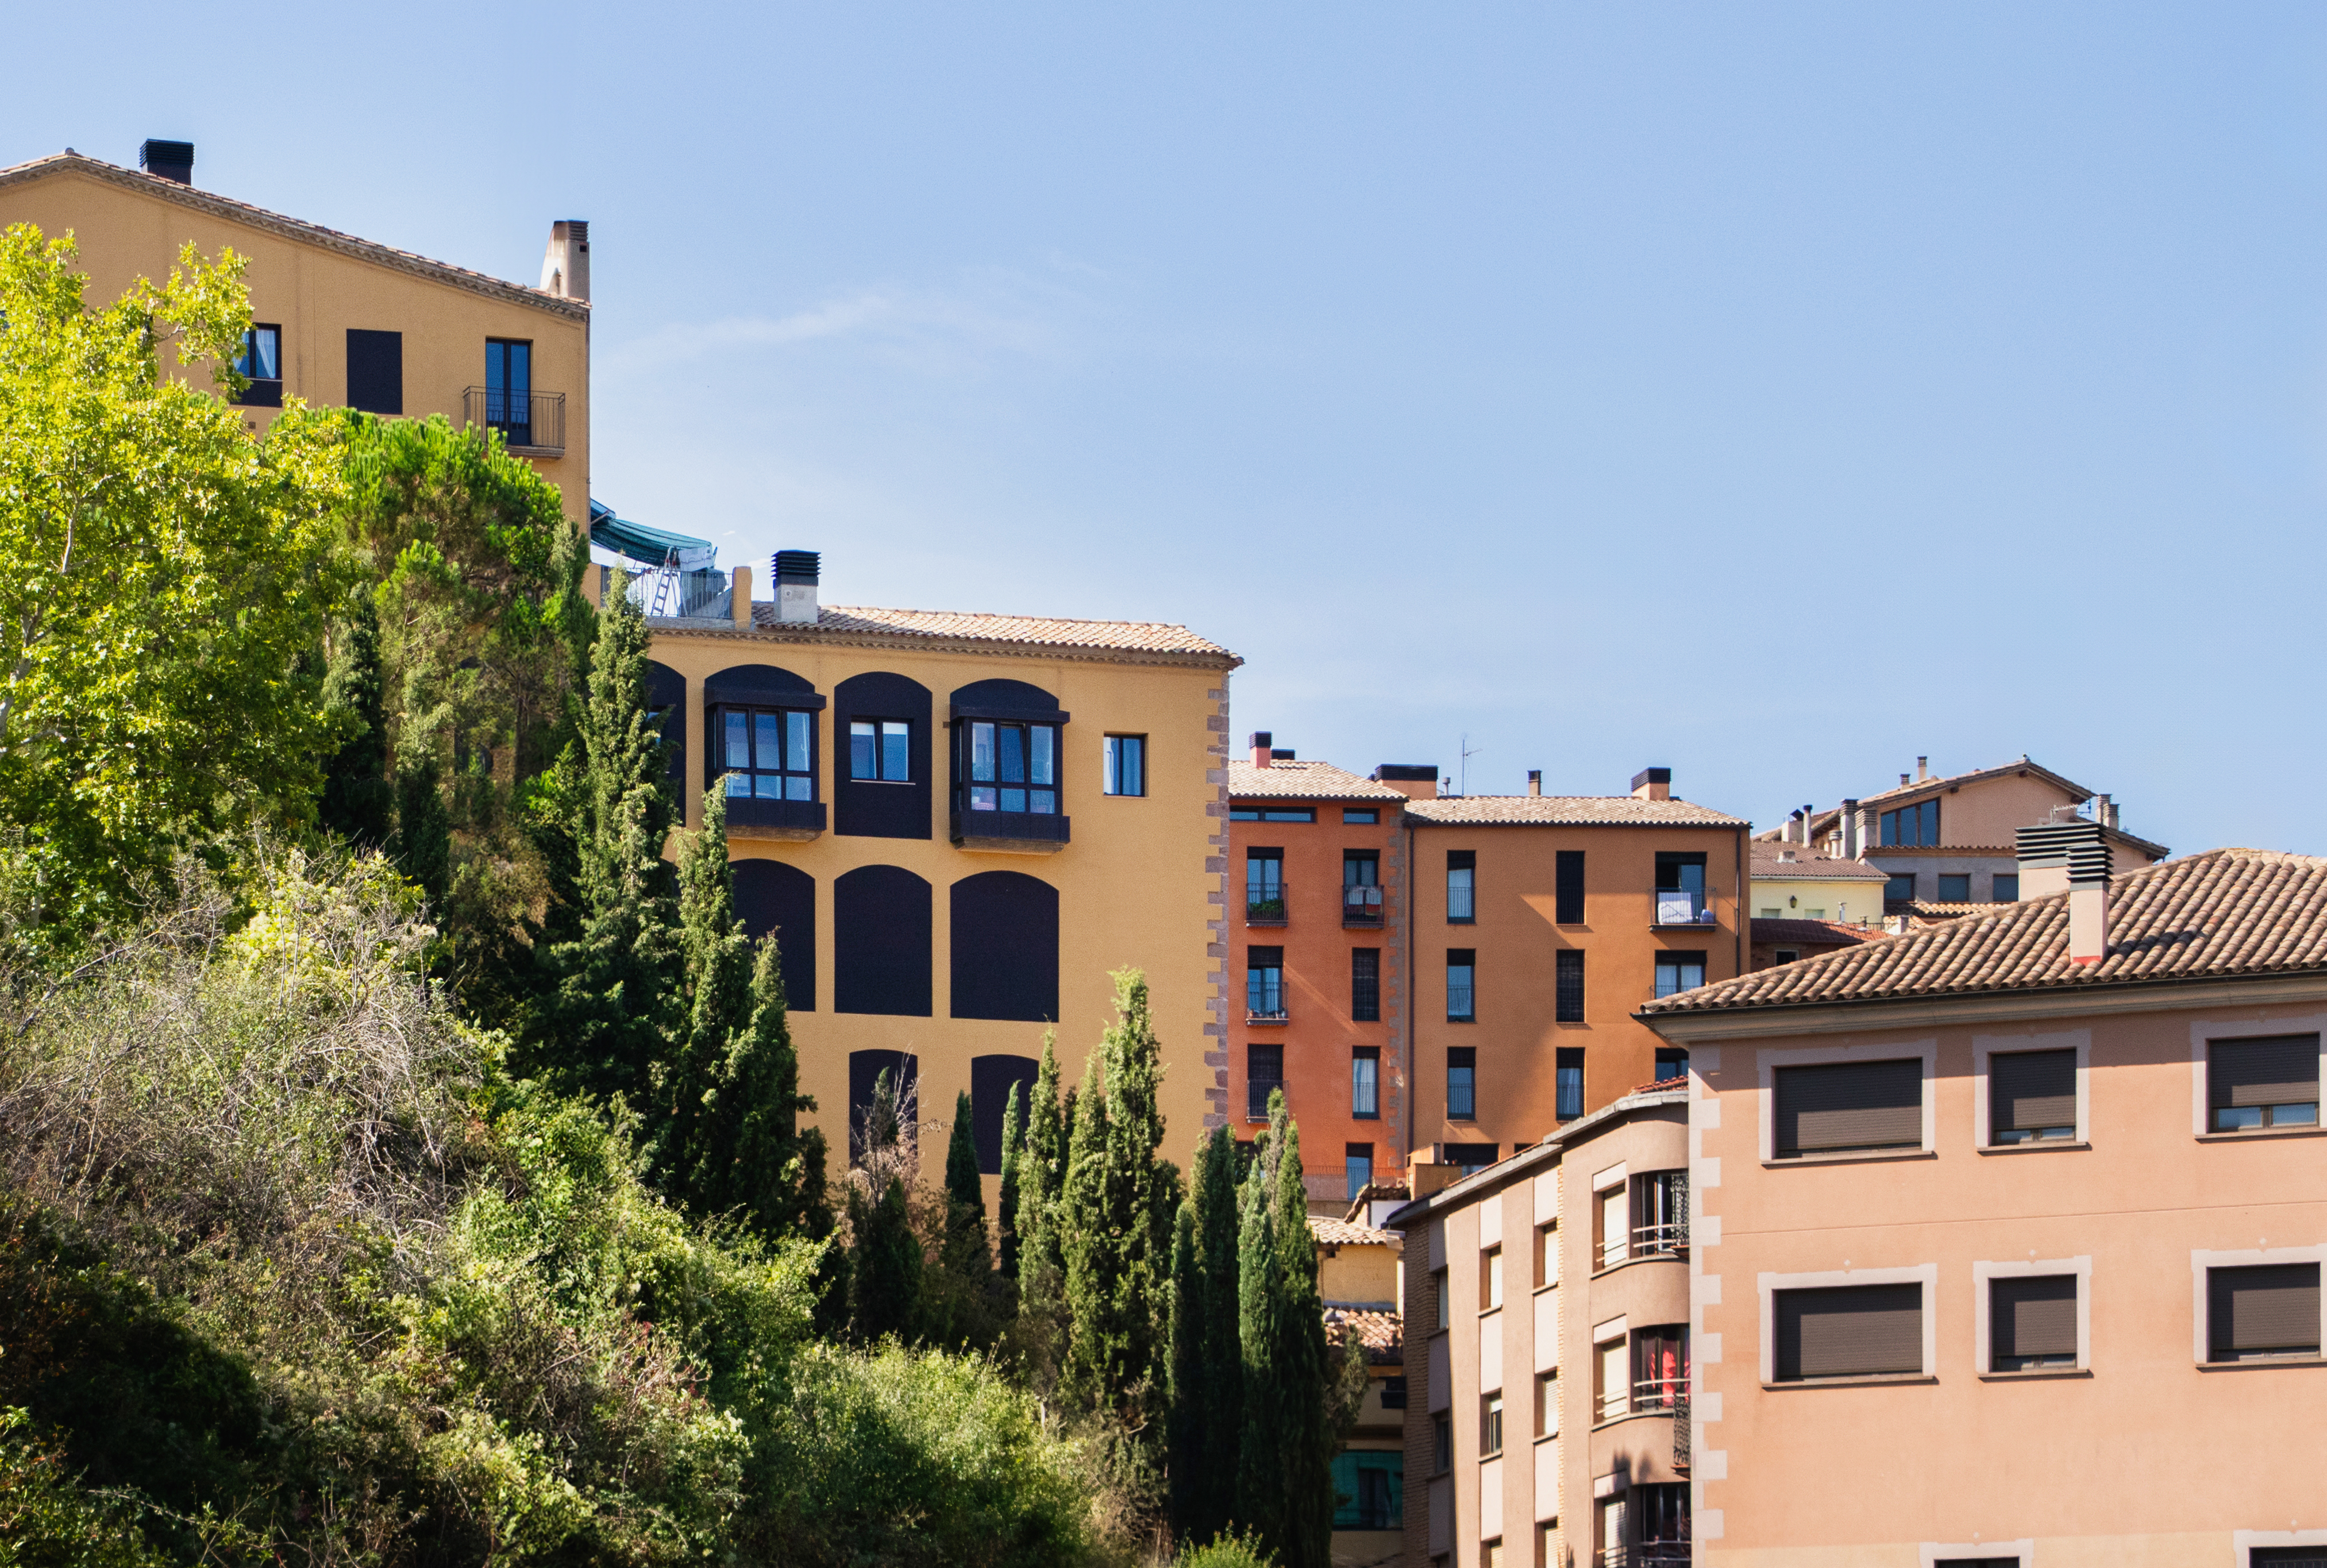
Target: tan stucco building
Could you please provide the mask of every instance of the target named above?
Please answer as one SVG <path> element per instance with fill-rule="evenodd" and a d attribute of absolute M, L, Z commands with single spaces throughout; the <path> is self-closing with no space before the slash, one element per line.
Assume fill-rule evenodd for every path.
<path fill-rule="evenodd" d="M 228 247 L 245 258 L 255 324 L 245 369 L 255 379 L 242 401 L 252 425 L 264 427 L 286 397 L 415 419 L 442 413 L 456 426 L 493 425 L 561 491 L 566 517 L 586 525 L 590 464 L 589 245 L 586 222 L 554 223 L 538 287 L 514 284 L 234 201 L 192 184 L 193 149 L 186 144 L 147 142 L 143 170 L 123 167 L 70 151 L 0 170 L 0 226 L 34 223 L 48 238 L 73 238 L 92 304 L 116 300 L 138 276 L 164 280 L 189 242 L 213 262 Z M 207 367 L 180 367 L 165 359 L 164 372 L 210 384 Z"/>

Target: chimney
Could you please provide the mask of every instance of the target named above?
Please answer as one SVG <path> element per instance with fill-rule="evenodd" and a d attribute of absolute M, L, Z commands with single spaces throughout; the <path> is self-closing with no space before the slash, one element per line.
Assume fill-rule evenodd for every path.
<path fill-rule="evenodd" d="M 1919 756 L 1917 760 L 1917 782 L 1926 781 L 1931 777 L 1927 756 Z"/>
<path fill-rule="evenodd" d="M 1257 769 L 1268 769 L 1273 763 L 1273 734 L 1269 732 L 1256 732 L 1249 734 L 1248 744 L 1251 765 Z"/>
<path fill-rule="evenodd" d="M 2104 827 L 2114 828 L 2117 826 L 2116 809 L 2108 794 L 2102 794 L 2096 797 L 2096 819 Z"/>
<path fill-rule="evenodd" d="M 2107 952 L 2108 882 L 2113 854 L 2098 821 L 2046 822 L 2017 830 L 2016 842 L 2023 901 L 2068 892 L 2070 923 L 2070 961 L 2076 966 L 2098 963 Z"/>
<path fill-rule="evenodd" d="M 1857 799 L 1846 797 L 1840 803 L 1838 813 L 1838 826 L 1841 837 L 1841 858 L 1856 860 L 1861 853 L 1860 832 L 1862 826 L 1859 818 Z"/>
<path fill-rule="evenodd" d="M 1650 799 L 1669 799 L 1671 793 L 1670 789 L 1671 769 L 1649 766 L 1636 774 L 1631 782 L 1631 794 L 1637 798 Z"/>
<path fill-rule="evenodd" d="M 780 550 L 775 553 L 772 563 L 778 621 L 784 624 L 815 624 L 819 619 L 818 589 L 820 572 L 819 552 L 801 550 Z"/>
<path fill-rule="evenodd" d="M 1911 782 L 1911 774 L 1902 771 L 1899 776 L 1899 787 L 1903 789 L 1909 786 Z"/>
<path fill-rule="evenodd" d="M 738 565 L 733 571 L 731 580 L 731 613 L 734 623 L 738 630 L 749 630 L 752 622 L 752 568 L 747 565 Z"/>
<path fill-rule="evenodd" d="M 1527 772 L 1528 797 L 1540 797 L 1542 793 L 1542 773 L 1540 770 L 1531 770 Z"/>
<path fill-rule="evenodd" d="M 1272 748 L 1270 754 L 1272 761 L 1289 761 L 1297 760 L 1294 749 L 1284 748 Z"/>
<path fill-rule="evenodd" d="M 1438 771 L 1434 765 L 1380 764 L 1371 772 L 1370 779 L 1396 790 L 1410 798 L 1435 798 L 1438 794 Z"/>
<path fill-rule="evenodd" d="M 587 303 L 590 298 L 589 224 L 586 220 L 569 219 L 554 221 L 542 267 L 540 289 L 547 294 Z"/>
<path fill-rule="evenodd" d="M 139 164 L 152 175 L 191 186 L 194 157 L 194 145 L 190 142 L 169 141 L 149 138 L 141 145 Z"/>

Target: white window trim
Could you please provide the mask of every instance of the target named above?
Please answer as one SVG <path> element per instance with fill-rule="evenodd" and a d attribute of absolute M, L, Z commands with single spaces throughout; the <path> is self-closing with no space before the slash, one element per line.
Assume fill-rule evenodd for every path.
<path fill-rule="evenodd" d="M 1764 1162 L 1774 1162 L 1774 1073 L 1777 1068 L 1915 1059 L 1920 1061 L 1922 1072 L 1921 1116 L 1921 1153 L 1932 1153 L 1936 1147 L 1936 1110 L 1933 1081 L 1936 1072 L 1937 1041 L 1933 1039 L 1863 1046 L 1838 1046 L 1758 1050 L 1758 1064 L 1760 1158 Z M 1807 1164 L 1818 1162 L 1813 1159 L 1800 1162 Z"/>
<path fill-rule="evenodd" d="M 2033 1555 L 2033 1537 L 2019 1540 L 1948 1544 L 1925 1543 L 1919 1545 L 1919 1568 L 1933 1568 L 1940 1561 L 1960 1558 L 1977 1558 L 2014 1557 L 2024 1566 Z"/>
<path fill-rule="evenodd" d="M 2233 1533 L 2234 1551 L 2238 1568 L 2248 1568 L 2251 1550 L 2292 1547 L 2327 1546 L 2327 1529 L 2306 1529 L 2291 1531 L 2269 1531 L 2238 1530 Z"/>
<path fill-rule="evenodd" d="M 1592 1332 L 1592 1341 L 1595 1349 L 1610 1342 L 1625 1339 L 1628 1334 L 1628 1316 L 1620 1316 L 1593 1326 Z"/>
<path fill-rule="evenodd" d="M 1991 1059 L 1995 1056 L 2073 1048 L 2075 1054 L 2075 1141 L 2083 1144 L 2091 1142 L 2089 1097 L 2090 1042 L 2089 1028 L 2058 1032 L 1976 1036 L 1973 1042 L 1974 1069 L 1974 1146 L 1982 1150 L 1995 1148 L 2018 1150 L 2042 1144 L 1992 1143 Z"/>
<path fill-rule="evenodd" d="M 2208 1271 L 2213 1268 L 2314 1263 L 2327 1272 L 2327 1245 L 2226 1251 L 2192 1250 L 2191 1256 L 2192 1274 L 2192 1346 L 2194 1365 L 2201 1366 L 2224 1365 L 2209 1360 L 2209 1330 Z M 2322 1330 L 2327 1330 L 2327 1297 L 2322 1297 Z M 2322 1333 L 2322 1349 L 2327 1349 L 2327 1333 Z"/>
<path fill-rule="evenodd" d="M 1981 1374 L 1993 1373 L 1990 1318 L 1992 1302 L 1991 1281 L 2000 1278 L 2042 1277 L 2074 1274 L 2078 1280 L 2076 1311 L 2077 1328 L 2076 1368 L 2090 1369 L 2091 1258 L 2089 1255 L 2062 1259 L 2023 1261 L 1977 1261 L 1972 1265 L 1976 1335 L 1976 1370 Z"/>
<path fill-rule="evenodd" d="M 2209 1136 L 2208 1072 L 2210 1042 L 2317 1032 L 2322 1041 L 2321 1064 L 2323 1081 L 2327 1081 L 2327 1013 L 2267 1020 L 2241 1019 L 2234 1022 L 2196 1021 L 2191 1024 L 2192 1074 L 2192 1135 Z"/>
<path fill-rule="evenodd" d="M 1918 1377 L 1935 1377 L 1938 1302 L 1938 1264 L 1931 1263 L 1901 1267 L 1853 1269 L 1788 1274 L 1764 1273 L 1756 1275 L 1760 1311 L 1760 1382 L 1776 1384 L 1774 1349 L 1774 1294 L 1780 1291 L 1918 1283 L 1922 1286 L 1921 1365 Z"/>
<path fill-rule="evenodd" d="M 1624 1182 L 1627 1179 L 1627 1165 L 1621 1162 L 1594 1173 L 1591 1180 L 1591 1189 L 1595 1195 Z"/>

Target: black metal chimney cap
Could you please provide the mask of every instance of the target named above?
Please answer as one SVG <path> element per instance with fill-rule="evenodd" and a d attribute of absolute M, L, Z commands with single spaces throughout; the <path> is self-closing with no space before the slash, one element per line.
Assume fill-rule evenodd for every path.
<path fill-rule="evenodd" d="M 1404 764 L 1385 763 L 1378 766 L 1373 771 L 1372 777 L 1375 781 L 1436 781 L 1439 776 L 1436 765 Z"/>
<path fill-rule="evenodd" d="M 815 584 L 820 581 L 820 552 L 806 550 L 779 550 L 773 557 L 773 569 L 776 581 Z"/>
<path fill-rule="evenodd" d="M 194 145 L 191 142 L 171 141 L 149 138 L 141 145 L 139 158 L 140 166 L 155 176 L 191 185 L 194 157 Z"/>
<path fill-rule="evenodd" d="M 1671 779 L 1671 769 L 1665 767 L 1649 767 L 1643 770 L 1633 777 L 1631 788 L 1636 790 L 1646 785 L 1659 784 L 1669 785 Z"/>

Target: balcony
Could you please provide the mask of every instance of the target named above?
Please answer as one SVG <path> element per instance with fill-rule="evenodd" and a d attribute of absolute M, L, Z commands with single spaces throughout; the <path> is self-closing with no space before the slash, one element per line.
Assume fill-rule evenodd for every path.
<path fill-rule="evenodd" d="M 1713 893 L 1705 891 L 1677 888 L 1658 888 L 1653 891 L 1654 909 L 1653 925 L 1657 927 L 1707 927 L 1716 924 Z"/>
<path fill-rule="evenodd" d="M 1384 906 L 1381 888 L 1378 886 L 1349 885 L 1344 888 L 1342 922 L 1345 928 L 1381 928 L 1384 923 Z"/>
<path fill-rule="evenodd" d="M 1021 854 L 1052 854 L 1067 848 L 1071 839 L 1070 819 L 1063 814 L 977 810 L 950 812 L 950 841 L 966 851 Z"/>
<path fill-rule="evenodd" d="M 1257 1122 L 1269 1120 L 1269 1101 L 1273 1092 L 1285 1091 L 1289 1106 L 1290 1095 L 1282 1080 L 1250 1078 L 1248 1081 L 1248 1120 Z"/>
<path fill-rule="evenodd" d="M 1247 922 L 1248 926 L 1285 926 L 1287 922 L 1288 904 L 1285 883 L 1280 882 L 1247 885 Z"/>
<path fill-rule="evenodd" d="M 500 432 L 509 450 L 517 455 L 562 457 L 565 448 L 565 393 L 514 391 L 499 387 L 471 386 L 463 392 L 463 424 L 466 428 L 484 427 Z"/>
<path fill-rule="evenodd" d="M 1693 1560 L 1691 1542 L 1685 1540 L 1652 1540 L 1632 1545 L 1603 1548 L 1593 1554 L 1598 1568 L 1690 1568 Z"/>
<path fill-rule="evenodd" d="M 1685 1410 L 1687 1395 L 1687 1379 L 1684 1377 L 1640 1379 L 1632 1385 L 1629 1410 L 1618 1414 L 1641 1414 L 1671 1413 Z"/>

